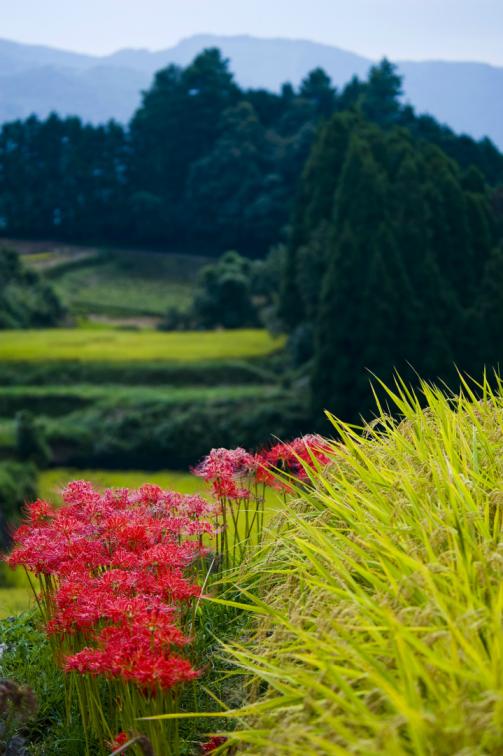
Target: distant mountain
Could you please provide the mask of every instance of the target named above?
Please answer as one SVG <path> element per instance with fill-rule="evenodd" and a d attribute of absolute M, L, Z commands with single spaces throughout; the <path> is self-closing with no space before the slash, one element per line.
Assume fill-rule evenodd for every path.
<path fill-rule="evenodd" d="M 296 86 L 308 72 L 318 66 L 324 68 L 338 87 L 343 86 L 353 75 L 364 76 L 374 61 L 342 49 L 302 40 L 262 39 L 246 36 L 197 35 L 184 40 L 171 48 L 156 52 L 138 49 L 123 49 L 111 55 L 100 57 L 0 40 L 0 122 L 35 113 L 43 117 L 53 110 L 63 115 L 75 114 L 94 123 L 112 118 L 126 122 L 139 104 L 141 91 L 148 87 L 155 72 L 171 63 L 186 65 L 205 47 L 219 47 L 229 59 L 238 82 L 244 87 L 261 87 L 276 90 L 287 80 Z M 398 63 L 404 78 L 405 97 L 418 111 L 429 113 L 459 132 L 465 132 L 477 138 L 488 136 L 503 150 L 503 68 L 479 63 L 456 63 L 436 61 Z"/>

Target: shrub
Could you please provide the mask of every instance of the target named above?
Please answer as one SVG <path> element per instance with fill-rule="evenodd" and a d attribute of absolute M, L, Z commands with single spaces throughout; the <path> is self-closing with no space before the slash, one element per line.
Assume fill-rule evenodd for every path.
<path fill-rule="evenodd" d="M 24 502 L 35 499 L 37 491 L 36 487 L 37 473 L 36 469 L 31 463 L 25 464 L 13 462 L 5 462 L 0 465 L 0 548 L 7 546 L 9 541 L 9 527 L 18 517 Z M 0 583 L 1 581 L 1 569 L 0 571 Z"/>
<path fill-rule="evenodd" d="M 51 454 L 46 441 L 43 429 L 36 421 L 30 412 L 23 410 L 16 415 L 16 452 L 19 459 L 23 461 L 30 461 L 35 463 L 39 466 L 44 466 L 48 464 L 51 458 Z"/>
<path fill-rule="evenodd" d="M 114 406 L 108 402 L 47 423 L 48 441 L 57 463 L 64 466 L 99 467 L 110 469 L 184 469 L 194 464 L 212 447 L 233 447 L 239 445 L 253 450 L 265 443 L 272 437 L 289 438 L 307 429 L 306 412 L 301 400 L 291 397 L 258 400 L 253 398 L 215 400 L 210 402 L 180 402 L 172 407 L 160 402 L 146 402 L 131 406 Z"/>
<path fill-rule="evenodd" d="M 360 430 L 332 419 L 340 440 L 332 443 L 329 464 L 308 471 L 311 486 L 298 489 L 281 517 L 275 537 L 238 577 L 244 592 L 239 604 L 246 603 L 259 617 L 253 638 L 245 645 L 227 647 L 238 666 L 250 672 L 253 694 L 250 705 L 236 714 L 243 723 L 230 738 L 259 754 L 410 754 L 501 753 L 503 749 L 502 559 L 503 399 L 484 383 L 478 396 L 466 382 L 461 397 L 449 396 L 424 384 L 419 398 L 400 384 L 387 395 L 402 419 L 391 419 L 381 408 L 376 422 Z"/>
<path fill-rule="evenodd" d="M 63 308 L 53 289 L 35 271 L 24 269 L 18 254 L 12 250 L 0 249 L 0 329 L 38 328 L 56 325 L 62 318 L 64 314 Z"/>

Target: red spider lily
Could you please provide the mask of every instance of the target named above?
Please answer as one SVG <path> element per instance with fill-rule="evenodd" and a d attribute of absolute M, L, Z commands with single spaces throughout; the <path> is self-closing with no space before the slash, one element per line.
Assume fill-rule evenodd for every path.
<path fill-rule="evenodd" d="M 257 465 L 256 458 L 241 447 L 232 450 L 221 448 L 213 449 L 207 457 L 194 469 L 194 473 L 205 480 L 211 483 L 215 494 L 218 498 L 235 499 L 247 498 L 249 494 L 248 489 L 239 483 L 254 475 Z"/>
<path fill-rule="evenodd" d="M 187 642 L 176 628 L 167 623 L 161 632 L 154 626 L 147 627 L 127 624 L 116 627 L 105 627 L 96 638 L 97 647 L 87 647 L 65 659 L 65 671 L 75 671 L 93 676 L 103 676 L 109 679 L 119 679 L 135 683 L 143 689 L 154 691 L 158 689 L 168 690 L 181 683 L 198 678 L 199 672 L 193 668 L 190 662 L 171 652 L 172 646 Z"/>
<path fill-rule="evenodd" d="M 130 736 L 126 732 L 122 731 L 115 736 L 114 740 L 108 743 L 112 750 L 116 750 L 122 746 L 130 740 Z"/>
<path fill-rule="evenodd" d="M 206 754 L 207 753 L 212 753 L 215 751 L 227 742 L 227 738 L 222 736 L 214 736 L 204 744 L 201 745 L 201 752 Z"/>
<path fill-rule="evenodd" d="M 312 434 L 297 438 L 287 443 L 279 443 L 267 450 L 263 450 L 257 455 L 259 462 L 257 469 L 257 480 L 271 486 L 280 488 L 284 487 L 288 488 L 288 484 L 278 477 L 278 471 L 282 471 L 299 480 L 305 480 L 309 477 L 306 468 L 314 468 L 316 464 L 327 465 L 330 460 L 330 454 L 333 454 L 333 447 L 321 436 Z"/>

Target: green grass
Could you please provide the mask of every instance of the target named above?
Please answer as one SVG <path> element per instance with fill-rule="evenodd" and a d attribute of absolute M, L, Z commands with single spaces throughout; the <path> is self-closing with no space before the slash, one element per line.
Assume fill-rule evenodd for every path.
<path fill-rule="evenodd" d="M 35 269 L 39 269 L 50 263 L 55 263 L 62 258 L 56 253 L 58 252 L 46 250 L 48 251 L 43 251 L 24 254 L 22 258 L 24 264 Z"/>
<path fill-rule="evenodd" d="M 24 585 L 3 587 L 0 588 L 0 619 L 8 617 L 14 616 L 33 607 L 36 603 L 30 588 L 28 584 Z M 21 582 L 21 576 L 25 573 L 18 573 Z M 15 573 L 16 579 L 18 575 Z"/>
<path fill-rule="evenodd" d="M 175 490 L 181 493 L 201 493 L 205 491 L 204 481 L 189 473 L 175 472 L 170 471 L 164 472 L 122 471 L 82 470 L 63 468 L 56 468 L 41 472 L 38 483 L 39 497 L 55 503 L 60 503 L 59 491 L 70 481 L 78 479 L 91 481 L 100 489 L 119 487 L 137 488 L 145 483 L 154 483 L 165 489 Z"/>
<path fill-rule="evenodd" d="M 104 259 L 82 264 L 77 260 L 74 269 L 63 261 L 60 275 L 55 267 L 50 274 L 56 290 L 65 304 L 72 312 L 129 316 L 163 316 L 170 307 L 185 309 L 191 302 L 195 278 L 200 267 L 207 262 L 206 258 L 187 255 L 123 251 L 106 252 Z"/>
<path fill-rule="evenodd" d="M 265 355 L 281 348 L 284 342 L 282 338 L 274 338 L 264 330 L 216 331 L 210 332 L 181 332 L 169 333 L 154 331 L 123 331 L 110 328 L 101 330 L 61 329 L 14 331 L 3 331 L 0 341 L 0 361 L 96 361 L 103 362 L 126 361 L 196 362 L 202 360 L 217 360 L 235 358 L 251 358 Z"/>
<path fill-rule="evenodd" d="M 397 421 L 380 411 L 378 421 L 361 431 L 333 419 L 339 442 L 333 444 L 332 464 L 311 474 L 311 487 L 292 497 L 267 548 L 231 581 L 243 589 L 240 605 L 247 604 L 258 619 L 253 636 L 226 647 L 230 658 L 250 675 L 250 706 L 228 715 L 238 719 L 238 729 L 230 738 L 245 745 L 245 751 L 266 756 L 341 755 L 412 756 L 503 753 L 503 568 L 502 545 L 503 501 L 503 384 L 495 395 L 487 384 L 475 395 L 466 384 L 463 397 L 449 397 L 425 384 L 418 398 L 401 384 L 388 398 L 403 418 Z"/>

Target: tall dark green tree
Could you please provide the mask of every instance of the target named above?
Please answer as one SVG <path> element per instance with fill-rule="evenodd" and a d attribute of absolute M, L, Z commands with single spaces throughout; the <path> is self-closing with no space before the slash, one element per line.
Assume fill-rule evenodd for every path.
<path fill-rule="evenodd" d="M 334 87 L 330 78 L 322 68 L 315 68 L 302 82 L 299 91 L 300 97 L 308 101 L 312 106 L 316 113 L 326 118 L 332 115 L 336 109 L 337 99 L 336 88 Z"/>
<path fill-rule="evenodd" d="M 435 144 L 419 140 L 403 127 L 377 126 L 353 114 L 348 138 L 340 140 L 349 116 L 337 115 L 321 132 L 303 175 L 292 230 L 283 285 L 282 309 L 293 308 L 290 317 L 285 317 L 294 344 L 300 331 L 315 318 L 315 350 L 312 369 L 312 407 L 318 418 L 322 409 L 330 409 L 352 420 L 366 415 L 373 402 L 369 384 L 372 372 L 388 382 L 396 369 L 407 379 L 416 380 L 415 371 L 424 377 L 455 382 L 458 368 L 472 373 L 501 360 L 501 343 L 496 335 L 501 323 L 501 254 L 497 247 L 498 235 L 485 182 L 477 171 L 464 171 Z M 307 271 L 310 262 L 319 284 L 319 297 Z"/>
<path fill-rule="evenodd" d="M 172 65 L 158 73 L 150 90 L 144 94 L 142 106 L 136 113 L 131 124 L 131 141 L 133 154 L 131 176 L 137 199 L 139 191 L 161 200 L 164 222 L 161 237 L 168 235 L 176 236 L 182 233 L 179 222 L 181 203 L 191 164 L 207 153 L 213 146 L 218 136 L 220 120 L 224 111 L 238 101 L 240 93 L 229 70 L 228 62 L 217 49 L 208 49 L 197 56 L 191 65 L 184 69 Z"/>
<path fill-rule="evenodd" d="M 402 94 L 402 78 L 397 72 L 397 67 L 384 58 L 379 64 L 371 68 L 369 74 L 362 99 L 362 110 L 366 117 L 382 126 L 389 126 L 395 124 L 399 121 L 401 110 L 400 98 Z"/>

